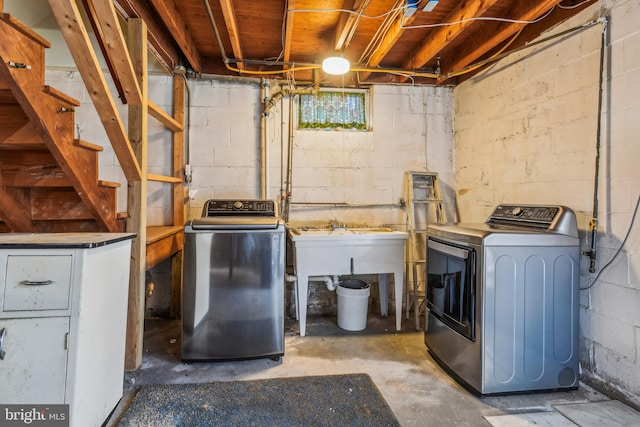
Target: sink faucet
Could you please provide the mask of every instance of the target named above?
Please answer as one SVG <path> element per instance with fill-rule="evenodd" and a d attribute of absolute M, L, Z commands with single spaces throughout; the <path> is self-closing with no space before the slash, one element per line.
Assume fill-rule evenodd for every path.
<path fill-rule="evenodd" d="M 329 223 L 330 226 L 333 231 L 340 229 L 346 230 L 347 227 L 345 223 L 339 223 L 335 218 L 334 220 L 330 220 Z"/>

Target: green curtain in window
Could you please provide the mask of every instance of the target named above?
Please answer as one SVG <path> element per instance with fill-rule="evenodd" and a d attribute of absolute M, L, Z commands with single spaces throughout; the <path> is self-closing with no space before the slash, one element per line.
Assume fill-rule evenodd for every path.
<path fill-rule="evenodd" d="M 300 95 L 300 99 L 298 123 L 298 128 L 307 128 L 311 129 L 326 128 L 336 128 L 366 130 L 365 97 L 364 93 L 321 92 L 315 95 L 310 94 Z"/>

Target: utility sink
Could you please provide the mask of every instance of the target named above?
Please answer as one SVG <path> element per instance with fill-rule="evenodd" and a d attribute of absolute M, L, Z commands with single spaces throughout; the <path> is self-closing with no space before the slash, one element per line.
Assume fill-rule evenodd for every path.
<path fill-rule="evenodd" d="M 378 274 L 381 308 L 381 315 L 387 315 L 388 305 L 388 287 L 390 275 L 394 277 L 396 329 L 400 331 L 402 310 L 402 290 L 404 278 L 404 248 L 409 233 L 382 227 L 333 227 L 289 226 L 288 230 L 293 244 L 293 256 L 294 268 L 297 279 L 297 298 L 301 336 L 305 336 L 308 286 L 308 277 L 313 276 L 331 275 Z"/>

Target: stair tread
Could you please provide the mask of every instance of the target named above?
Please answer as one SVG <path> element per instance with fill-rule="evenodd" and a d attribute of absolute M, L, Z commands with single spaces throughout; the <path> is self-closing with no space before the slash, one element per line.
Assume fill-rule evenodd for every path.
<path fill-rule="evenodd" d="M 50 48 L 51 44 L 49 41 L 42 37 L 20 21 L 11 15 L 4 12 L 1 17 L 6 23 L 12 26 L 25 35 L 41 45 L 46 48 Z"/>
<path fill-rule="evenodd" d="M 1 90 L 0 88 L 0 103 L 3 104 L 17 104 L 17 101 L 14 96 L 10 89 L 6 88 L 2 88 Z"/>
<path fill-rule="evenodd" d="M 118 182 L 107 181 L 103 180 L 99 180 L 98 183 L 98 185 L 103 187 L 118 188 L 122 185 Z"/>
<path fill-rule="evenodd" d="M 74 142 L 75 145 L 86 148 L 92 150 L 101 152 L 105 149 L 102 146 L 95 144 L 79 139 L 75 139 Z"/>
<path fill-rule="evenodd" d="M 68 95 L 58 90 L 53 87 L 46 85 L 44 87 L 44 92 L 74 106 L 80 106 L 81 104 L 79 101 Z"/>

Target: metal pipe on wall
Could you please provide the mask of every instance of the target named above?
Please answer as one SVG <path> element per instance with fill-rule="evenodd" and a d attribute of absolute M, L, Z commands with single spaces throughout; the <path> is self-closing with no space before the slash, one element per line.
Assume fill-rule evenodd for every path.
<path fill-rule="evenodd" d="M 604 98 L 605 82 L 604 74 L 606 55 L 608 19 L 604 17 L 599 20 L 603 25 L 601 40 L 599 79 L 598 106 L 598 116 L 596 138 L 595 173 L 594 180 L 593 207 L 592 218 L 589 225 L 591 238 L 590 249 L 583 253 L 590 258 L 589 272 L 593 274 L 596 270 L 597 250 L 597 233 L 598 221 L 599 199 L 599 186 L 600 182 L 599 178 L 600 170 L 600 155 L 602 135 L 602 106 Z"/>
<path fill-rule="evenodd" d="M 293 149 L 293 121 L 294 117 L 293 113 L 295 104 L 294 101 L 293 96 L 289 96 L 289 113 L 288 136 L 288 148 L 287 168 L 286 183 L 286 193 L 285 206 L 284 217 L 285 221 L 289 221 L 289 213 L 291 201 L 291 197 L 292 185 L 291 181 L 292 179 L 292 169 L 293 165 L 292 161 Z"/>
<path fill-rule="evenodd" d="M 267 90 L 269 83 L 263 79 L 260 86 L 260 100 L 262 108 L 260 119 L 260 198 L 264 200 L 266 197 L 268 185 L 267 184 L 267 156 L 266 149 L 267 151 L 266 134 L 266 119 L 269 113 L 267 108 L 268 96 Z"/>

